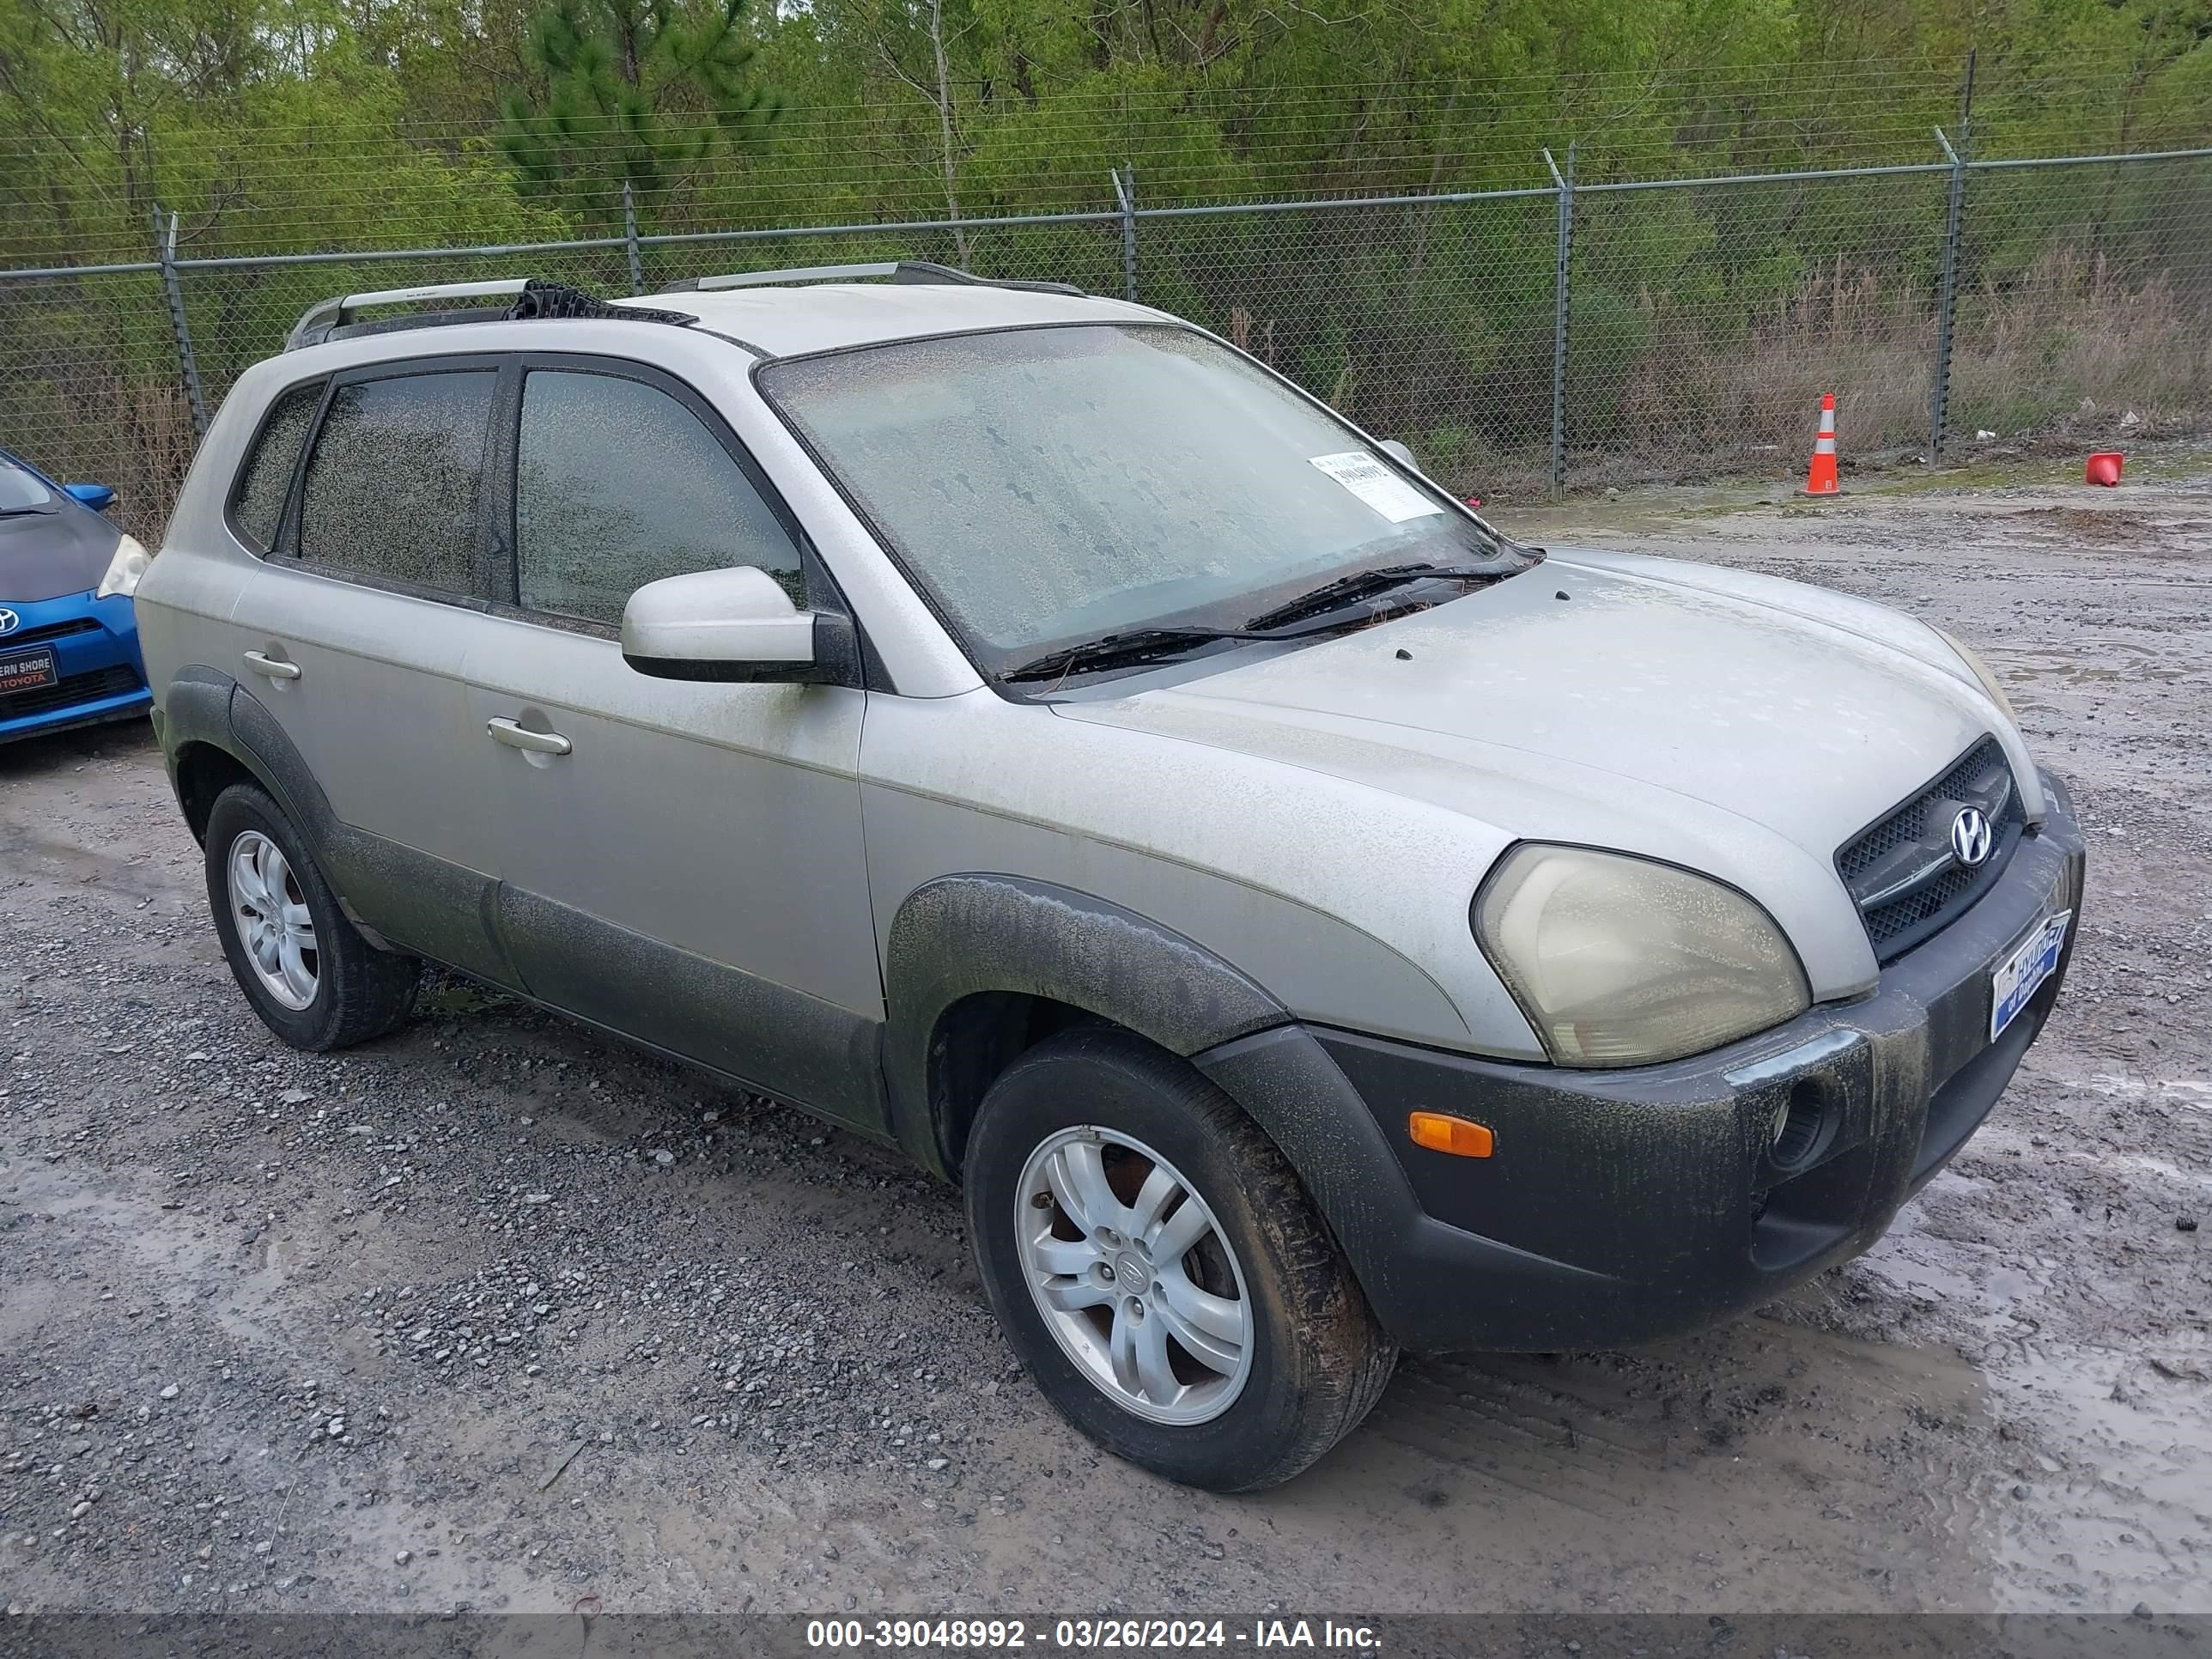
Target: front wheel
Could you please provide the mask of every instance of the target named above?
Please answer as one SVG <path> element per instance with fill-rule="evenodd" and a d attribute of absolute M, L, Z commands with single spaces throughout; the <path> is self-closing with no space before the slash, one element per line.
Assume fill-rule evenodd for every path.
<path fill-rule="evenodd" d="M 1220 1492 L 1255 1490 L 1287 1480 L 1322 1455 L 1365 1416 L 1386 1385 L 1395 1356 L 1343 1257 L 1282 1154 L 1240 1109 L 1188 1064 L 1123 1031 L 1081 1029 L 1058 1036 L 1019 1057 L 988 1091 L 966 1152 L 966 1194 L 970 1229 L 984 1285 L 1018 1353 L 1058 1410 L 1108 1450 L 1176 1481 Z"/>

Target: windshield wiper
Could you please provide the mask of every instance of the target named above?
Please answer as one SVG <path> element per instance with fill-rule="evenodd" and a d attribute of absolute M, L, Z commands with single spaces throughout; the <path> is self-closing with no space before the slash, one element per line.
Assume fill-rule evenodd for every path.
<path fill-rule="evenodd" d="M 1100 639 L 1048 653 L 999 674 L 1002 682 L 1058 679 L 1079 668 L 1091 669 L 1128 665 L 1184 655 L 1202 645 L 1224 640 L 1254 639 L 1278 637 L 1243 629 L 1199 628 L 1149 628 L 1103 636 Z"/>
<path fill-rule="evenodd" d="M 1516 573 L 1493 565 L 1461 566 L 1415 563 L 1390 566 L 1358 571 L 1337 578 L 1249 620 L 1247 629 L 1271 629 L 1324 613 L 1357 599 L 1425 580 L 1494 580 Z"/>
<path fill-rule="evenodd" d="M 1343 623 L 1333 621 L 1317 627 L 1292 629 L 1243 628 L 1161 627 L 1134 629 L 1047 653 L 998 675 L 1001 681 L 1056 680 L 1079 668 L 1087 670 L 1136 665 L 1182 657 L 1203 645 L 1225 641 L 1267 642 L 1298 640 L 1336 631 Z"/>
<path fill-rule="evenodd" d="M 1514 569 L 1490 566 L 1408 564 L 1360 571 L 1334 580 L 1249 621 L 1243 628 L 1165 627 L 1134 629 L 1045 653 L 999 674 L 1000 681 L 1057 680 L 1077 670 L 1131 665 L 1186 655 L 1202 645 L 1224 641 L 1266 641 L 1299 639 L 1334 631 L 1345 624 L 1336 620 L 1314 628 L 1291 629 L 1286 625 L 1328 613 L 1357 599 L 1425 580 L 1489 581 L 1515 574 Z"/>

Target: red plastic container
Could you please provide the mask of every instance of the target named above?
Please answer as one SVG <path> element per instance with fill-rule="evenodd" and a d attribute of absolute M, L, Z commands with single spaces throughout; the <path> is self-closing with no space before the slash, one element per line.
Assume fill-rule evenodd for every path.
<path fill-rule="evenodd" d="M 2109 487 L 2117 485 L 2120 479 L 2124 457 L 2122 452 L 2096 452 L 2088 454 L 2086 471 L 2086 483 Z"/>

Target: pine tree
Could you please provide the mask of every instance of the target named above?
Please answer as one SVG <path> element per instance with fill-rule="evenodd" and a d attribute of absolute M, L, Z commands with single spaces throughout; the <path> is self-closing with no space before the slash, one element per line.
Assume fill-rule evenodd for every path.
<path fill-rule="evenodd" d="M 532 20 L 529 54 L 544 76 L 542 93 L 512 92 L 502 98 L 499 143 L 526 193 L 558 199 L 600 227 L 620 220 L 623 182 L 629 181 L 644 214 L 684 167 L 702 160 L 720 142 L 734 151 L 758 144 L 779 114 L 780 102 L 749 75 L 757 49 L 742 28 L 745 0 L 686 4 L 683 0 L 556 0 Z"/>

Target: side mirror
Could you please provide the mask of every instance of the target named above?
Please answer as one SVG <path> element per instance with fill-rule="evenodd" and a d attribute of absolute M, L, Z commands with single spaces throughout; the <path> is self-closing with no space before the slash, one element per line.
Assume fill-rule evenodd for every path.
<path fill-rule="evenodd" d="M 1417 475 L 1425 476 L 1412 450 L 1402 441 L 1394 439 L 1384 439 L 1378 441 L 1378 447 Z"/>
<path fill-rule="evenodd" d="M 857 660 L 849 620 L 831 613 L 799 611 L 776 580 L 757 567 L 740 566 L 665 578 L 635 589 L 625 606 L 620 633 L 621 649 L 629 665 L 641 673 L 664 678 L 701 681 L 804 684 L 847 682 Z"/>
<path fill-rule="evenodd" d="M 95 511 L 103 511 L 115 501 L 117 493 L 113 487 L 94 483 L 77 483 L 64 485 L 64 493 L 78 502 Z"/>

